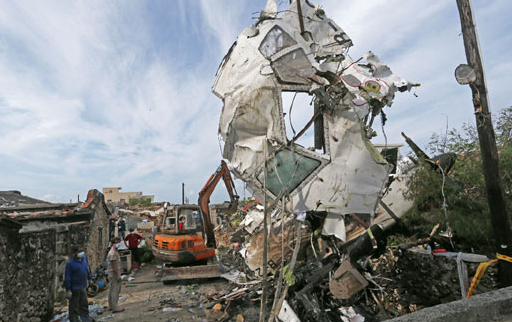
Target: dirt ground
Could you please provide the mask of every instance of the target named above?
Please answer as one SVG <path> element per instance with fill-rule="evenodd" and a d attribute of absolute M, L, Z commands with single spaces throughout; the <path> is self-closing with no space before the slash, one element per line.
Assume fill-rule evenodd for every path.
<path fill-rule="evenodd" d="M 120 321 L 155 322 L 208 321 L 208 316 L 214 303 L 209 303 L 205 295 L 224 291 L 229 285 L 224 279 L 181 281 L 166 285 L 156 279 L 157 264 L 148 264 L 132 274 L 134 281 L 123 281 L 120 297 L 119 306 L 125 309 L 125 312 L 113 313 L 107 310 L 108 302 L 107 298 L 108 290 L 89 299 L 94 301 L 99 305 L 105 307 L 102 314 L 95 317 L 96 321 L 102 321 L 115 322 Z"/>

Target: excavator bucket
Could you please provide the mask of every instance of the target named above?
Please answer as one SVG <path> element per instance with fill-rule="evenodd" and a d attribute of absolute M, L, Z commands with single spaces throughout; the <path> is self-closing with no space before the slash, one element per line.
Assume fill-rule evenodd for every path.
<path fill-rule="evenodd" d="M 207 265 L 186 266 L 182 267 L 173 267 L 168 265 L 164 265 L 161 270 L 160 274 L 162 281 L 169 281 L 189 279 L 195 279 L 214 278 L 221 277 L 220 264 L 209 264 Z"/>
<path fill-rule="evenodd" d="M 238 211 L 238 201 L 233 201 L 235 202 L 224 202 L 223 204 L 217 205 L 216 206 L 217 210 L 222 212 L 222 213 L 230 215 Z"/>

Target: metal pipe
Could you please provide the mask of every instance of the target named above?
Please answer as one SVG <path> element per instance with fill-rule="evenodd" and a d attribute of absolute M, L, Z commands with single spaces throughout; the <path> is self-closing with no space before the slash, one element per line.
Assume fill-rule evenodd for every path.
<path fill-rule="evenodd" d="M 296 0 L 297 2 L 298 17 L 299 21 L 300 29 L 301 34 L 303 34 L 305 30 L 304 25 L 302 13 L 301 4 L 301 0 Z"/>

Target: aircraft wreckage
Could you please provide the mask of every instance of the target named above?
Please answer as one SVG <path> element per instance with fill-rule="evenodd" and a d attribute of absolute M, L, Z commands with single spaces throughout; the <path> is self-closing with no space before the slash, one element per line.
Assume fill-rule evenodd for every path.
<path fill-rule="evenodd" d="M 323 234 L 334 234 L 342 240 L 346 239 L 343 214 L 369 214 L 373 220 L 376 212 L 382 207 L 382 194 L 392 167 L 369 140 L 376 134 L 372 127 L 376 118 L 382 118 L 377 122 L 385 122 L 384 107 L 391 106 L 396 92 L 409 91 L 415 84 L 397 76 L 371 51 L 354 62 L 347 54 L 353 42 L 342 28 L 326 16 L 324 10 L 306 0 L 291 3 L 289 9 L 278 14 L 275 0 L 269 0 L 256 23 L 246 28 L 240 35 L 220 64 L 212 90 L 224 102 L 218 130 L 224 140 L 223 157 L 227 159 L 235 176 L 245 182 L 258 198 L 262 198 L 264 190 L 269 198 L 280 201 L 286 195 L 286 209 L 297 213 L 314 211 L 327 213 Z M 313 100 L 312 117 L 304 129 L 292 138 L 286 138 L 285 113 L 282 96 L 284 92 L 311 94 Z M 305 148 L 295 141 L 314 123 L 314 148 Z M 264 179 L 265 152 L 267 155 L 267 175 Z M 388 204 L 381 212 L 393 212 Z"/>

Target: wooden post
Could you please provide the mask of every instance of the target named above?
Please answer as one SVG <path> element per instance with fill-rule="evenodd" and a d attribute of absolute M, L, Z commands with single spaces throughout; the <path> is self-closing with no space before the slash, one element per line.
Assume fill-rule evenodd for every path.
<path fill-rule="evenodd" d="M 281 231 L 281 263 L 280 274 L 277 282 L 276 289 L 274 295 L 274 299 L 271 311 L 269 317 L 268 322 L 274 322 L 275 318 L 278 314 L 277 309 L 277 304 L 280 297 L 282 286 L 284 274 L 285 261 L 284 254 L 284 248 L 285 250 L 284 243 L 284 221 L 286 206 L 286 198 L 283 194 L 282 200 L 281 221 L 280 229 Z"/>
<path fill-rule="evenodd" d="M 263 200 L 264 205 L 263 236 L 263 270 L 262 291 L 260 307 L 260 311 L 259 322 L 264 322 L 266 317 L 266 303 L 268 288 L 268 280 L 267 282 L 268 274 L 268 219 L 269 215 L 268 211 L 267 200 L 266 181 L 267 177 L 267 161 L 268 157 L 267 144 L 267 138 L 265 137 L 263 149 L 264 153 L 264 166 L 263 187 L 263 191 L 264 195 Z"/>
<path fill-rule="evenodd" d="M 463 38 L 467 61 L 468 65 L 474 69 L 476 76 L 476 80 L 469 85 L 471 87 L 482 160 L 487 194 L 497 253 L 505 255 L 512 256 L 512 233 L 507 213 L 506 204 L 504 197 L 499 165 L 499 160 L 491 117 L 479 43 L 476 30 L 472 8 L 470 0 L 456 0 L 461 21 L 461 25 Z M 503 287 L 512 285 L 512 263 L 501 260 L 498 260 L 498 267 L 499 271 L 498 276 L 500 285 Z"/>

